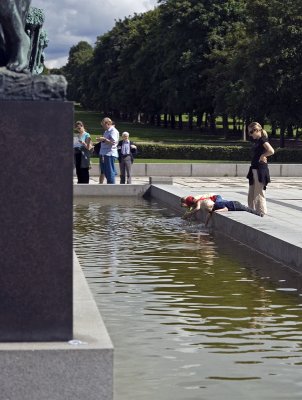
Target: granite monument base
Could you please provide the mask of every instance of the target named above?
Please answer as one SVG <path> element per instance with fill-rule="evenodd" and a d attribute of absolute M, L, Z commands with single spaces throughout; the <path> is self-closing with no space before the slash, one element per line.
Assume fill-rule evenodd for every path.
<path fill-rule="evenodd" d="M 61 341 L 72 339 L 72 191 L 73 157 L 72 145 L 73 109 L 72 103 L 60 101 L 14 101 L 0 100 L 0 129 L 2 137 L 0 195 L 1 207 L 0 211 L 1 229 L 0 241 L 1 255 L 0 298 L 0 342 Z"/>
<path fill-rule="evenodd" d="M 113 400 L 113 346 L 98 310 L 76 256 L 74 256 L 74 337 L 72 341 L 66 342 L 41 342 L 19 343 L 0 343 L 0 377 L 1 399 L 24 400 Z"/>

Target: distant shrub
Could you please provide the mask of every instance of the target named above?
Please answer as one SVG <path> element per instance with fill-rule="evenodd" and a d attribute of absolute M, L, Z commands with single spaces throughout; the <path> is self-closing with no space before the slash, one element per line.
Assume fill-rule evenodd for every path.
<path fill-rule="evenodd" d="M 137 143 L 138 151 L 136 158 L 145 159 L 168 159 L 190 160 L 235 161 L 233 162 L 242 161 L 250 162 L 252 153 L 251 146 L 231 145 L 232 146 L 210 145 L 175 145 L 153 144 L 145 144 Z M 269 158 L 269 162 L 276 163 L 302 163 L 302 148 L 297 149 L 289 148 L 277 148 L 274 155 Z"/>
<path fill-rule="evenodd" d="M 204 160 L 241 161 L 250 162 L 252 153 L 251 147 L 243 146 L 229 146 L 193 145 L 174 145 L 152 144 L 138 144 L 138 153 L 137 158 L 167 159 Z M 302 149 L 292 149 L 288 148 L 282 149 L 278 148 L 273 156 L 268 160 L 271 162 L 286 163 L 302 163 Z"/>
<path fill-rule="evenodd" d="M 243 161 L 249 161 L 251 156 L 250 152 L 250 148 L 239 146 L 217 146 L 201 145 L 197 146 L 183 145 L 173 145 L 151 144 L 138 144 L 138 158 L 168 159 L 200 160 L 212 160 Z"/>
<path fill-rule="evenodd" d="M 276 149 L 275 153 L 270 159 L 271 162 L 282 163 L 302 163 L 302 150 L 301 148 L 297 149 L 289 148 L 279 148 L 277 149 Z"/>

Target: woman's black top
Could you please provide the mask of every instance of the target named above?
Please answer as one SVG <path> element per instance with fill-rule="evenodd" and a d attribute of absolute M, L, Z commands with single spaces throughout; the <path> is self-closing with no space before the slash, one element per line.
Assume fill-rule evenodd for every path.
<path fill-rule="evenodd" d="M 254 181 L 252 169 L 257 169 L 258 180 L 264 185 L 264 189 L 265 191 L 267 185 L 270 181 L 270 176 L 268 167 L 267 163 L 265 163 L 261 161 L 259 161 L 260 157 L 266 150 L 264 146 L 263 146 L 265 142 L 268 142 L 268 138 L 264 137 L 261 137 L 254 142 L 253 150 L 253 154 L 250 168 L 247 177 L 249 180 L 249 185 L 253 185 Z"/>
<path fill-rule="evenodd" d="M 252 148 L 253 152 L 251 163 L 252 168 L 257 169 L 258 169 L 259 165 L 259 161 L 260 157 L 266 150 L 264 146 L 263 147 L 264 143 L 268 142 L 268 138 L 264 137 L 262 137 L 258 139 L 254 142 L 253 150 Z"/>

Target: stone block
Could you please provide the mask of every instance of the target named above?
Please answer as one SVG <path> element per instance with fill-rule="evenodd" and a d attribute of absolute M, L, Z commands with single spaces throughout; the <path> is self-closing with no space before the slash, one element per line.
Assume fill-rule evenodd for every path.
<path fill-rule="evenodd" d="M 236 164 L 236 176 L 241 177 L 246 177 L 248 173 L 250 167 L 250 163 L 240 163 Z"/>
<path fill-rule="evenodd" d="M 165 163 L 161 164 L 157 163 L 155 164 L 147 164 L 147 176 L 165 176 L 163 177 L 170 176 L 175 176 L 182 177 L 191 176 L 191 164 L 167 164 Z"/>
<path fill-rule="evenodd" d="M 132 166 L 132 176 L 139 177 L 147 176 L 147 164 L 143 163 L 135 163 L 135 160 Z"/>
<path fill-rule="evenodd" d="M 227 176 L 232 177 L 236 176 L 236 164 L 230 164 L 198 163 L 193 163 L 192 166 L 192 176 L 195 177 L 229 177 Z"/>
<path fill-rule="evenodd" d="M 281 176 L 284 177 L 302 177 L 302 164 L 282 164 L 280 165 L 281 169 Z"/>
<path fill-rule="evenodd" d="M 0 200 L 2 205 L 0 215 L 2 233 L 0 237 L 1 259 L 0 303 L 0 341 L 23 342 L 69 340 L 72 336 L 72 193 L 73 141 L 72 137 L 73 117 L 73 104 L 68 102 L 30 101 L 4 101 L 0 102 L 1 115 L 0 127 L 3 143 L 1 162 L 3 166 L 0 183 Z"/>
<path fill-rule="evenodd" d="M 155 176 L 156 177 L 151 176 L 150 178 L 149 176 L 149 183 L 153 185 L 156 184 L 168 185 L 172 185 L 173 183 L 173 177 Z"/>

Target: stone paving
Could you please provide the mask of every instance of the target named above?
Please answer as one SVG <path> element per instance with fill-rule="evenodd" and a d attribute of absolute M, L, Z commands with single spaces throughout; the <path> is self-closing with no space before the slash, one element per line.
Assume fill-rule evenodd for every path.
<path fill-rule="evenodd" d="M 173 177 L 173 185 L 185 188 L 241 188 L 247 192 L 248 188 L 248 179 L 241 177 L 211 177 L 207 178 L 183 177 Z M 276 177 L 271 179 L 273 180 L 268 186 L 267 193 L 272 189 L 302 189 L 302 177 Z M 149 177 L 133 177 L 132 180 L 133 184 L 145 184 L 149 183 Z M 98 184 L 98 177 L 92 176 L 90 179 L 90 184 Z M 74 176 L 74 183 L 76 184 L 77 180 Z M 119 184 L 119 180 L 117 177 L 116 183 Z"/>

